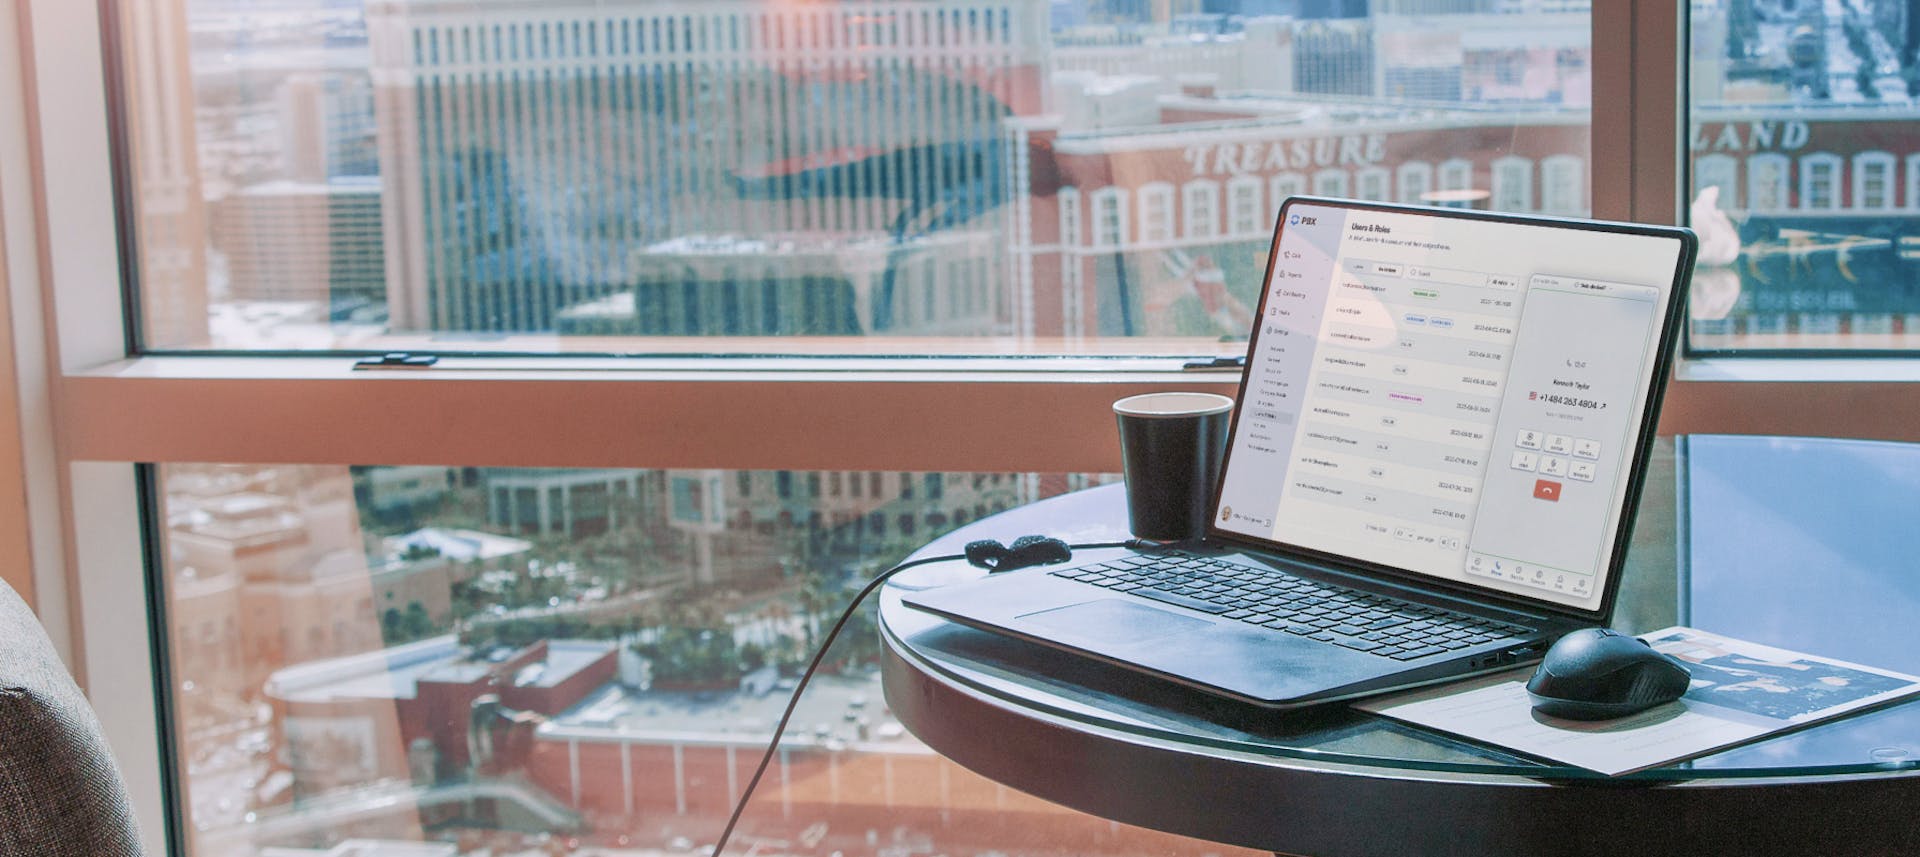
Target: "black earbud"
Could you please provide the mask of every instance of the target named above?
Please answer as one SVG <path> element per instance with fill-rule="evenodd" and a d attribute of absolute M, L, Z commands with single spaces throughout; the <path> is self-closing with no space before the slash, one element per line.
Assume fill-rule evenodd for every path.
<path fill-rule="evenodd" d="M 994 540 L 980 540 L 968 543 L 963 551 L 969 563 L 994 573 L 1037 565 L 1059 563 L 1070 559 L 1071 551 L 1068 545 L 1059 539 L 1036 535 L 1028 535 L 1017 538 L 1010 547 Z"/>

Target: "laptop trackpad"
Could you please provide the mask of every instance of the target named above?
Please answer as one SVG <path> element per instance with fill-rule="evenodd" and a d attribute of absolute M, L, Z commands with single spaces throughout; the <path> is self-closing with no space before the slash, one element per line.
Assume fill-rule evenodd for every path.
<path fill-rule="evenodd" d="M 1108 599 L 1076 604 L 1028 614 L 1017 617 L 1038 626 L 1072 634 L 1083 639 L 1105 643 L 1138 642 L 1185 631 L 1207 628 L 1214 623 L 1116 599 Z"/>

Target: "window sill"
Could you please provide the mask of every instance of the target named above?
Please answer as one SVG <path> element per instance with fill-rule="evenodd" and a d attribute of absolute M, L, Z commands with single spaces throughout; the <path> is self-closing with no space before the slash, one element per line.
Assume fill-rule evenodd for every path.
<path fill-rule="evenodd" d="M 1183 382 L 1198 379 L 1238 379 L 1237 369 L 1183 370 L 1185 363 L 1212 359 L 1212 355 L 1080 356 L 835 356 L 751 355 L 615 357 L 539 356 L 443 356 L 427 368 L 355 368 L 360 355 L 318 355 L 272 356 L 210 354 L 148 356 L 117 361 L 70 374 L 69 379 L 162 380 L 240 380 L 244 379 L 331 380 L 393 378 L 438 381 L 513 380 L 528 381 L 610 380 L 631 381 L 801 380 L 925 380 L 947 382 L 1026 379 L 1049 381 L 1120 379 Z"/>
<path fill-rule="evenodd" d="M 1236 393 L 1238 371 L 1180 371 L 1181 360 L 1168 358 L 748 359 L 565 360 L 450 358 L 429 369 L 353 370 L 354 357 L 148 357 L 112 363 L 61 378 L 58 403 L 70 460 L 203 462 L 848 470 L 1052 472 L 1112 472 L 1120 461 L 1110 404 L 1123 396 L 1169 389 Z"/>
<path fill-rule="evenodd" d="M 1721 433 L 1808 437 L 1839 437 L 1920 442 L 1920 425 L 1910 417 L 1920 394 L 1920 360 L 1841 358 L 1796 359 L 1718 358 L 1686 361 L 1676 366 L 1675 381 L 1668 387 L 1659 430 L 1661 434 Z"/>

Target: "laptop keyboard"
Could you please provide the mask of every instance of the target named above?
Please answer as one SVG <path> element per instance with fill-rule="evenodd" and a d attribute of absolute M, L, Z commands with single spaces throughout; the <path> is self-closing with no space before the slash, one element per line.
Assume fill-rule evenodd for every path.
<path fill-rule="evenodd" d="M 1273 568 L 1252 567 L 1178 553 L 1158 556 L 1134 556 L 1050 573 L 1058 576 L 1396 660 L 1408 661 L 1527 633 L 1532 629 L 1301 578 Z"/>

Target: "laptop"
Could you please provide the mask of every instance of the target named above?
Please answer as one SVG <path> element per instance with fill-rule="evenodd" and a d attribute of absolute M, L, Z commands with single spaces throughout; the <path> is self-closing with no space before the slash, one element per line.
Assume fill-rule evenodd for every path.
<path fill-rule="evenodd" d="M 1194 542 L 1022 570 L 905 594 L 904 603 L 960 623 L 1054 647 L 1244 702 L 1283 710 L 1439 682 L 1535 660 L 1560 634 L 1610 622 L 1697 244 L 1688 229 L 1293 196 L 1279 212 L 1209 526 Z"/>

